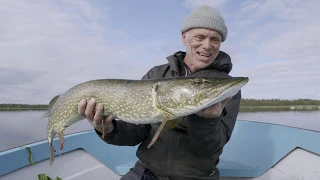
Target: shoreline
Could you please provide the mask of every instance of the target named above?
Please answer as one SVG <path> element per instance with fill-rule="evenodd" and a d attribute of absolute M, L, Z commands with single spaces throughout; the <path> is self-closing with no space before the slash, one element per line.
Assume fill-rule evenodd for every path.
<path fill-rule="evenodd" d="M 240 102 L 240 107 L 239 112 L 279 112 L 283 111 L 284 112 L 293 111 L 297 112 L 298 111 L 304 112 L 309 111 L 320 111 L 320 100 L 310 99 L 254 99 L 248 99 L 242 98 Z M 48 104 L 37 104 L 17 103 L 0 103 L 0 111 L 46 111 L 49 106 Z"/>
<path fill-rule="evenodd" d="M 282 111 L 286 112 L 291 111 L 297 112 L 316 111 L 320 111 L 320 105 L 296 105 L 278 106 L 245 106 L 241 105 L 240 108 L 239 112 L 278 112 Z"/>
<path fill-rule="evenodd" d="M 240 112 L 271 112 L 290 111 L 296 111 L 294 112 L 300 111 L 304 111 L 302 112 L 309 111 L 320 111 L 320 105 L 295 105 L 275 106 L 250 106 L 240 105 L 239 113 Z M 0 108 L 0 111 L 46 111 L 47 109 L 47 107 L 41 107 L 37 108 L 31 107 L 8 107 L 6 108 Z"/>

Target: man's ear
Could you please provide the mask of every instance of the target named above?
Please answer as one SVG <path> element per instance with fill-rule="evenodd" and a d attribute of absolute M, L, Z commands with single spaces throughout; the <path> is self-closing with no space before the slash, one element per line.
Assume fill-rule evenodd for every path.
<path fill-rule="evenodd" d="M 183 32 L 182 35 L 182 42 L 184 46 L 187 46 L 187 37 L 186 32 Z"/>

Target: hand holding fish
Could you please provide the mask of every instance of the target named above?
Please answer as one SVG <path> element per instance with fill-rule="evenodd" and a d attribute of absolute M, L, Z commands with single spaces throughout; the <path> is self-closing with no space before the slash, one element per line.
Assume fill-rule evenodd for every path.
<path fill-rule="evenodd" d="M 95 113 L 94 110 L 96 103 L 95 99 L 92 99 L 87 103 L 85 99 L 82 99 L 78 105 L 78 113 L 82 115 L 89 120 L 90 124 L 93 125 L 96 130 L 103 134 L 103 132 L 106 134 L 110 133 L 113 129 L 114 127 L 112 123 L 112 121 L 114 117 L 114 115 L 112 114 L 106 117 L 103 117 L 103 110 L 104 108 L 102 104 L 98 104 L 96 111 Z M 103 126 L 101 122 L 101 121 L 103 120 L 104 121 Z"/>
<path fill-rule="evenodd" d="M 231 97 L 222 101 L 212 105 L 202 110 L 197 113 L 196 114 L 196 115 L 206 118 L 215 118 L 220 116 L 224 108 L 228 101 L 229 101 L 233 98 Z"/>

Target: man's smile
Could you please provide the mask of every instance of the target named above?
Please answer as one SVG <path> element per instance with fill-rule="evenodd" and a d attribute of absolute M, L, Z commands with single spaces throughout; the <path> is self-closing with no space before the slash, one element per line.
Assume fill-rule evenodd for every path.
<path fill-rule="evenodd" d="M 210 53 L 197 52 L 197 54 L 199 58 L 199 59 L 204 60 L 209 60 L 211 58 L 212 54 Z"/>

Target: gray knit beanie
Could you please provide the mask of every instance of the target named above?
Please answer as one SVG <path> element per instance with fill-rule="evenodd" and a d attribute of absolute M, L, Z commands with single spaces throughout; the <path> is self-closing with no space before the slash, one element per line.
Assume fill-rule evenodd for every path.
<path fill-rule="evenodd" d="M 226 39 L 228 31 L 227 27 L 224 22 L 224 19 L 220 13 L 215 9 L 207 5 L 205 5 L 199 7 L 195 9 L 189 14 L 185 20 L 181 30 L 183 32 L 193 28 L 206 28 L 214 30 L 218 32 L 222 35 L 222 43 Z"/>

